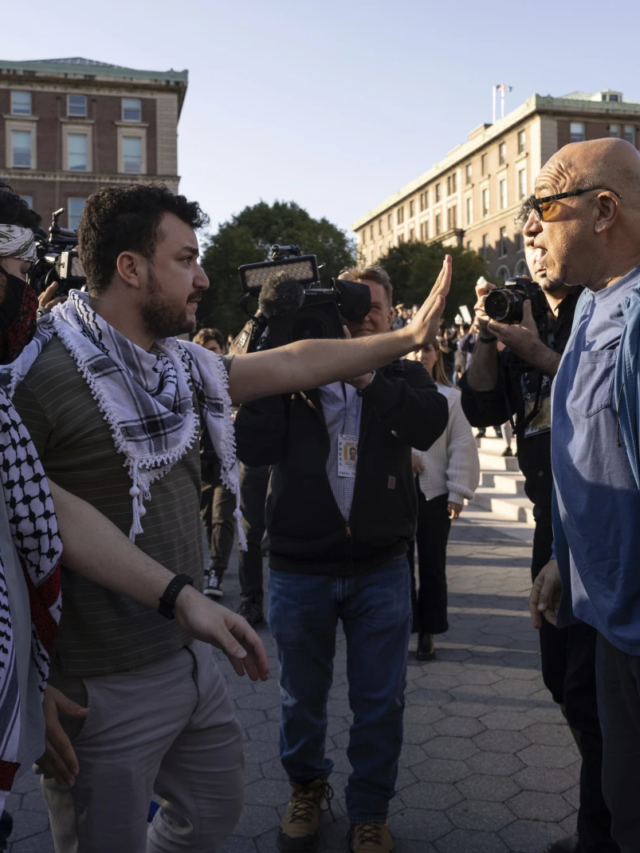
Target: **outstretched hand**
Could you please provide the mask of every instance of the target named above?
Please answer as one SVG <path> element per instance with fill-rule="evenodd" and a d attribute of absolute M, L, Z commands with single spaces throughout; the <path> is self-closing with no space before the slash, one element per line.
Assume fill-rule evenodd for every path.
<path fill-rule="evenodd" d="M 208 643 L 223 651 L 239 676 L 247 674 L 252 681 L 267 680 L 269 675 L 268 658 L 262 641 L 245 619 L 227 608 L 212 601 L 191 587 L 184 587 L 177 599 L 175 609 L 176 618 L 181 628 L 191 636 Z"/>
<path fill-rule="evenodd" d="M 438 332 L 440 320 L 446 303 L 446 297 L 449 292 L 452 274 L 452 259 L 450 255 L 446 255 L 442 269 L 429 295 L 411 322 L 400 331 L 410 336 L 413 343 L 412 349 L 416 350 L 435 342 Z"/>

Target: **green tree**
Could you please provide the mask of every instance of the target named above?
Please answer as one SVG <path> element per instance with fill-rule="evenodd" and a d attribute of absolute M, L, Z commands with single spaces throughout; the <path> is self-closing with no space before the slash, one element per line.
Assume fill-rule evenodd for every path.
<path fill-rule="evenodd" d="M 486 261 L 474 251 L 468 251 L 461 247 L 445 247 L 440 243 L 427 244 L 416 242 L 406 242 L 396 247 L 392 247 L 379 261 L 388 273 L 394 286 L 394 300 L 396 304 L 401 302 L 408 306 L 422 303 L 437 278 L 446 254 L 451 254 L 453 262 L 452 284 L 445 311 L 445 317 L 450 321 L 454 319 L 460 305 L 466 304 L 471 309 L 475 301 L 475 285 L 479 277 L 488 275 Z"/>
<path fill-rule="evenodd" d="M 327 284 L 332 277 L 337 277 L 341 269 L 355 262 L 355 246 L 344 232 L 324 218 L 316 220 L 294 202 L 276 202 L 271 205 L 261 202 L 245 209 L 220 226 L 218 232 L 211 237 L 204 250 L 202 264 L 212 286 L 204 294 L 198 314 L 199 327 L 215 326 L 226 334 L 237 334 L 245 323 L 246 316 L 238 304 L 242 294 L 238 269 L 239 265 L 267 260 L 271 244 L 298 245 L 305 254 L 315 254 L 325 266 L 321 271 L 322 281 Z M 253 299 L 250 304 L 252 310 L 258 306 Z"/>

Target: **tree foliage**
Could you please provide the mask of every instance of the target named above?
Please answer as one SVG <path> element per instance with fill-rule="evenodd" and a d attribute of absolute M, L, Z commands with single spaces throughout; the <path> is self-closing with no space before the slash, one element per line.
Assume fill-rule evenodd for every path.
<path fill-rule="evenodd" d="M 451 289 L 444 315 L 450 322 L 458 312 L 459 306 L 465 304 L 471 309 L 476 300 L 475 295 L 475 285 L 479 277 L 488 275 L 486 261 L 474 251 L 468 251 L 461 247 L 445 247 L 440 243 L 427 244 L 416 242 L 406 242 L 396 247 L 392 247 L 379 261 L 388 273 L 394 286 L 394 303 L 403 303 L 408 306 L 422 303 L 434 283 L 440 271 L 446 254 L 451 254 L 453 262 L 453 272 Z"/>
<path fill-rule="evenodd" d="M 332 277 L 337 277 L 341 270 L 355 261 L 355 246 L 344 232 L 324 218 L 316 220 L 294 202 L 276 202 L 271 205 L 261 202 L 245 209 L 220 226 L 218 232 L 211 237 L 203 253 L 202 265 L 210 280 L 210 289 L 204 293 L 198 313 L 199 327 L 213 326 L 219 328 L 225 334 L 237 335 L 247 318 L 237 304 L 242 294 L 238 268 L 242 264 L 266 261 L 271 246 L 276 243 L 299 246 L 305 254 L 316 254 L 319 262 L 326 265 L 321 271 L 321 280 L 327 284 Z M 254 309 L 257 305 L 254 299 L 250 304 Z"/>

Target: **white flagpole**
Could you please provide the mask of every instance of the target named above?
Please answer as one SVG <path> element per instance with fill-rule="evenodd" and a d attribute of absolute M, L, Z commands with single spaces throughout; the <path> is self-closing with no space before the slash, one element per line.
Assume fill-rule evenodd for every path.
<path fill-rule="evenodd" d="M 501 118 L 504 118 L 505 95 L 505 89 L 503 88 L 501 92 Z"/>
<path fill-rule="evenodd" d="M 493 85 L 493 124 L 495 124 L 496 120 L 496 98 L 497 86 Z"/>

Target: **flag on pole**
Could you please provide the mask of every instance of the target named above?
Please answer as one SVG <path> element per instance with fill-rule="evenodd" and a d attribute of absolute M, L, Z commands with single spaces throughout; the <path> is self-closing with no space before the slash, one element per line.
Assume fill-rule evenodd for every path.
<path fill-rule="evenodd" d="M 497 84 L 495 87 L 497 92 L 511 92 L 513 89 L 513 87 L 503 83 L 501 84 Z"/>

